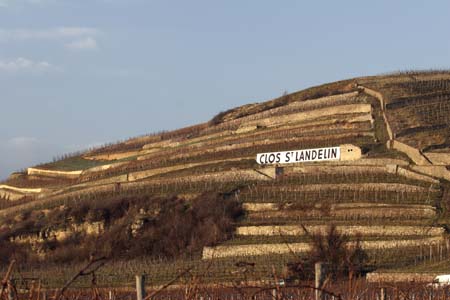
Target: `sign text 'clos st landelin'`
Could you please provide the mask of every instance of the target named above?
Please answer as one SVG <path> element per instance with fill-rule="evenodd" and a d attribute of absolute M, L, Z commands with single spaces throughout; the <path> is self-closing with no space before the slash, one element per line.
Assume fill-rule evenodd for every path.
<path fill-rule="evenodd" d="M 341 151 L 340 147 L 328 147 L 326 148 L 308 149 L 278 152 L 262 153 L 258 153 L 256 159 L 258 164 L 264 165 L 265 164 L 283 164 L 305 162 L 321 161 L 336 160 L 340 160 L 341 155 Z"/>

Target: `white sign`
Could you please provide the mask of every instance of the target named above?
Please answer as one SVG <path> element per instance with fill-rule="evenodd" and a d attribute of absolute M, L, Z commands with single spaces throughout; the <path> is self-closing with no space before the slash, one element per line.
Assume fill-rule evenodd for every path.
<path fill-rule="evenodd" d="M 340 147 L 329 147 L 325 148 L 309 149 L 301 150 L 287 151 L 281 152 L 259 153 L 256 158 L 257 163 L 262 165 L 267 164 L 283 164 L 304 162 L 321 161 L 336 160 L 340 160 L 341 155 L 341 151 Z"/>

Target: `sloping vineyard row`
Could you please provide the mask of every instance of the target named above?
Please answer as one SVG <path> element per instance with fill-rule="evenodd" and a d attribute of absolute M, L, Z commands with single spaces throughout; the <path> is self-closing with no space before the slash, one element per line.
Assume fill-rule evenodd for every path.
<path fill-rule="evenodd" d="M 373 143 L 373 138 L 356 133 L 355 135 L 343 138 L 332 136 L 327 140 L 319 139 L 307 139 L 296 141 L 280 141 L 272 144 L 254 145 L 231 150 L 211 151 L 213 152 L 202 151 L 196 152 L 195 155 L 186 152 L 186 149 L 179 149 L 164 153 L 164 155 L 159 156 L 146 160 L 132 161 L 128 164 L 120 167 L 109 170 L 87 174 L 84 175 L 79 179 L 83 182 L 102 178 L 120 174 L 160 167 L 165 167 L 177 164 L 193 163 L 201 161 L 228 159 L 253 156 L 258 152 L 279 151 L 283 151 L 287 149 L 310 148 L 316 148 L 326 146 L 332 143 L 337 145 L 350 143 L 354 143 L 363 145 Z M 286 135 L 290 132 L 286 131 L 283 135 Z"/>

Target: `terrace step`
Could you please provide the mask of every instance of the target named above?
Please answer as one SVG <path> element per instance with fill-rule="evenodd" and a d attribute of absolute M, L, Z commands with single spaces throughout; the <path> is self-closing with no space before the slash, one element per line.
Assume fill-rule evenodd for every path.
<path fill-rule="evenodd" d="M 304 205 L 303 210 L 300 204 L 297 208 L 294 204 L 266 203 L 244 203 L 243 207 L 247 212 L 247 218 L 251 220 L 254 219 L 266 220 L 275 219 L 291 219 L 320 218 L 327 217 L 349 219 L 353 218 L 358 219 L 366 218 L 369 219 L 378 218 L 382 219 L 395 218 L 405 219 L 420 218 L 432 218 L 436 216 L 436 209 L 430 205 L 405 205 L 369 203 L 348 203 L 325 205 L 318 204 L 308 207 Z"/>
<path fill-rule="evenodd" d="M 351 236 L 396 236 L 394 235 L 402 236 L 407 235 L 411 236 L 415 235 L 426 236 L 441 236 L 445 231 L 443 227 L 420 226 L 399 226 L 377 225 L 372 226 L 350 225 L 338 225 L 336 228 L 339 233 Z M 236 232 L 237 235 L 246 236 L 263 236 L 292 235 L 299 236 L 311 234 L 326 234 L 329 229 L 329 225 L 306 225 L 302 226 L 298 225 L 282 225 L 278 226 L 241 226 L 237 227 Z"/>
<path fill-rule="evenodd" d="M 258 255 L 284 254 L 295 253 L 305 253 L 311 250 L 311 243 L 282 243 L 278 244 L 261 244 L 243 245 L 227 246 L 205 247 L 203 248 L 202 259 L 210 259 L 230 257 L 259 256 Z M 414 239 L 412 240 L 406 239 L 375 241 L 361 241 L 360 244 L 363 249 L 367 250 L 390 249 L 398 249 L 421 246 L 427 246 L 442 243 L 444 237 L 438 236 L 420 239 Z M 356 244 L 353 241 L 349 246 Z"/>

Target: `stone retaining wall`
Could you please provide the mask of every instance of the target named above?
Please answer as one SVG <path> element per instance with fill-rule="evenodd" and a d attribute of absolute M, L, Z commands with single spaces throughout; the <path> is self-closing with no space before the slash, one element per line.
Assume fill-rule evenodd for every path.
<path fill-rule="evenodd" d="M 0 190 L 0 198 L 4 198 L 9 200 L 10 201 L 14 201 L 19 200 L 25 196 L 23 193 L 16 192 L 11 190 L 1 189 Z"/>
<path fill-rule="evenodd" d="M 203 130 L 203 133 L 215 132 L 218 130 L 224 130 L 231 127 L 249 126 L 254 125 L 252 122 L 273 116 L 275 114 L 281 114 L 286 115 L 293 111 L 300 109 L 302 110 L 309 111 L 316 110 L 318 106 L 324 105 L 327 106 L 336 106 L 341 104 L 342 100 L 349 98 L 358 96 L 358 92 L 351 92 L 351 93 L 322 97 L 323 98 L 312 99 L 309 101 L 298 101 L 279 107 L 267 110 L 247 116 L 244 116 L 237 119 L 233 119 L 209 128 Z"/>
<path fill-rule="evenodd" d="M 405 177 L 408 178 L 416 180 L 430 182 L 428 183 L 438 184 L 440 183 L 439 180 L 434 179 L 428 176 L 423 175 L 406 169 L 400 167 L 398 168 L 397 169 L 397 174 Z"/>
<path fill-rule="evenodd" d="M 208 259 L 230 257 L 254 256 L 276 254 L 302 253 L 310 251 L 311 245 L 307 243 L 285 243 L 283 244 L 262 244 L 240 245 L 227 246 L 205 247 L 203 248 L 202 259 Z M 362 241 L 361 245 L 363 249 L 368 250 L 388 249 L 397 248 L 412 247 L 424 245 L 437 244 L 442 242 L 442 237 L 433 237 L 416 240 L 397 240 L 375 241 Z"/>
<path fill-rule="evenodd" d="M 14 191 L 21 193 L 28 194 L 40 193 L 44 190 L 41 188 L 21 188 L 8 185 L 0 185 L 0 189 L 4 189 Z"/>
<path fill-rule="evenodd" d="M 384 119 L 390 140 L 387 143 L 388 148 L 392 148 L 404 153 L 408 155 L 413 162 L 418 165 L 430 165 L 430 163 L 426 157 L 417 149 L 415 148 L 395 140 L 395 133 L 393 132 L 387 117 L 386 114 L 386 100 L 381 93 L 363 86 L 360 86 L 364 92 L 374 97 L 379 100 L 382 108 L 383 119 Z"/>
<path fill-rule="evenodd" d="M 404 205 L 404 204 L 373 203 L 371 202 L 351 202 L 349 203 L 343 203 L 331 204 L 330 207 L 331 210 L 335 210 L 358 209 L 371 209 L 375 208 L 394 209 L 403 209 L 408 208 L 420 210 L 432 209 L 435 213 L 435 209 L 432 205 L 411 204 Z M 243 207 L 248 211 L 272 211 L 282 209 L 281 203 L 268 203 L 243 203 Z M 317 204 L 313 207 L 319 209 L 323 205 Z M 286 207 L 289 208 L 289 206 Z"/>
<path fill-rule="evenodd" d="M 14 201 L 22 199 L 24 196 L 29 195 L 33 195 L 38 194 L 44 191 L 44 189 L 40 188 L 21 188 L 8 185 L 0 185 L 0 198 L 4 198 L 10 200 L 10 201 Z"/>
<path fill-rule="evenodd" d="M 171 172 L 176 171 L 182 170 L 190 168 L 212 164 L 216 164 L 224 162 L 229 162 L 245 160 L 251 157 L 244 157 L 242 158 L 228 159 L 208 161 L 205 161 L 197 163 L 189 163 L 181 165 L 177 165 L 169 167 L 153 169 L 142 171 L 129 173 L 128 181 L 134 181 L 153 176 Z"/>
<path fill-rule="evenodd" d="M 349 190 L 372 191 L 383 191 L 406 192 L 425 192 L 430 189 L 418 186 L 409 184 L 395 183 L 357 183 L 353 184 L 347 183 L 339 183 L 333 184 L 329 184 L 313 184 L 293 186 L 285 187 L 284 190 L 286 192 L 303 192 L 329 190 Z"/>
<path fill-rule="evenodd" d="M 142 154 L 142 150 L 133 150 L 135 151 L 120 152 L 116 152 L 103 154 L 91 155 L 87 155 L 82 158 L 84 158 L 90 160 L 107 160 L 109 161 L 122 159 Z"/>
<path fill-rule="evenodd" d="M 354 161 L 329 161 L 310 163 L 305 163 L 301 165 L 283 166 L 285 174 L 294 173 L 321 173 L 322 171 L 325 173 L 339 173 L 335 170 L 342 170 L 343 173 L 353 173 L 358 172 L 371 173 L 376 172 L 380 170 L 386 171 L 386 166 L 391 165 L 408 166 L 409 164 L 407 161 L 399 159 L 379 158 L 364 158 Z M 354 172 L 351 170 L 355 170 Z"/>
<path fill-rule="evenodd" d="M 414 165 L 410 167 L 414 170 L 414 171 L 431 176 L 446 179 L 444 180 L 450 181 L 450 171 L 444 166 L 414 166 Z"/>
<path fill-rule="evenodd" d="M 449 166 L 450 164 L 450 153 L 431 152 L 427 152 L 423 154 L 434 164 L 432 165 L 438 165 Z"/>
<path fill-rule="evenodd" d="M 344 101 L 359 96 L 359 91 L 353 92 L 319 98 L 308 101 L 298 101 L 279 107 L 271 109 L 258 113 L 247 116 L 237 119 L 239 122 L 245 124 L 242 126 L 249 126 L 248 124 L 255 120 L 259 120 L 269 118 L 276 114 L 280 115 L 281 114 L 285 115 L 291 113 L 297 109 L 311 112 L 318 109 L 316 108 L 321 106 L 325 107 L 328 106 L 332 107 L 342 105 Z"/>
<path fill-rule="evenodd" d="M 332 207 L 328 210 L 323 210 L 319 208 L 310 208 L 301 210 L 297 210 L 288 206 L 282 209 L 278 209 L 277 204 L 273 203 L 244 203 L 244 209 L 248 209 L 247 217 L 251 219 L 276 219 L 291 218 L 295 219 L 308 218 L 314 218 L 329 217 L 347 219 L 358 219 L 366 218 L 371 219 L 375 218 L 379 219 L 394 218 L 408 219 L 427 218 L 432 218 L 436 216 L 436 209 L 431 206 L 425 208 L 413 207 L 397 207 L 394 205 L 391 207 L 387 205 L 384 207 L 369 206 L 363 207 L 356 207 L 338 208 Z M 247 206 L 250 204 L 270 204 L 266 206 Z"/>
<path fill-rule="evenodd" d="M 355 104 L 351 105 L 344 105 L 333 107 L 329 107 L 310 111 L 291 114 L 273 117 L 260 120 L 256 120 L 248 123 L 249 126 L 253 125 L 271 127 L 276 126 L 282 124 L 289 124 L 311 120 L 319 118 L 328 117 L 335 115 L 344 114 L 351 114 L 364 113 L 371 114 L 372 108 L 370 104 Z"/>
<path fill-rule="evenodd" d="M 343 133 L 331 135 L 322 135 L 302 137 L 287 138 L 269 139 L 262 140 L 251 142 L 235 143 L 231 143 L 227 145 L 209 145 L 204 147 L 204 148 L 192 146 L 192 148 L 187 148 L 182 153 L 178 153 L 170 155 L 171 159 L 177 159 L 191 157 L 208 153 L 215 153 L 219 151 L 230 151 L 250 147 L 254 147 L 274 144 L 282 142 L 297 142 L 300 144 L 305 141 L 309 142 L 314 141 L 322 141 L 328 138 L 339 139 L 363 137 L 370 137 L 374 138 L 374 132 L 356 132 L 354 133 L 350 132 L 348 133 Z M 157 152 L 139 157 L 138 156 L 138 160 L 152 159 L 153 158 L 160 155 L 160 153 Z M 268 132 L 266 136 L 270 137 L 270 132 Z"/>
<path fill-rule="evenodd" d="M 393 141 L 388 141 L 388 148 L 391 148 L 407 154 L 410 159 L 417 165 L 431 165 L 429 161 L 425 158 L 419 150 L 415 148 L 398 141 L 399 140 L 391 140 Z"/>
<path fill-rule="evenodd" d="M 100 165 L 102 166 L 93 167 L 88 169 L 82 170 L 82 175 L 96 172 L 103 171 L 120 167 L 129 163 L 129 162 L 125 161 L 127 162 L 119 162 L 110 164 Z"/>
<path fill-rule="evenodd" d="M 444 234 L 444 229 L 440 227 L 420 226 L 377 226 L 379 225 L 371 226 L 362 226 L 342 225 L 336 227 L 337 231 L 343 234 L 351 236 L 357 235 L 368 236 L 412 236 L 416 235 L 421 236 L 438 236 Z M 279 226 L 240 226 L 236 228 L 236 234 L 244 236 L 294 236 L 302 236 L 307 234 L 301 226 L 291 225 L 281 225 Z M 329 226 L 325 225 L 305 225 L 306 230 L 311 234 L 320 234 L 325 235 L 329 229 Z"/>
<path fill-rule="evenodd" d="M 81 170 L 73 171 L 65 171 L 49 170 L 34 168 L 28 168 L 27 170 L 27 174 L 30 175 L 45 176 L 52 177 L 56 177 L 72 179 L 78 178 L 81 174 L 82 172 Z"/>
<path fill-rule="evenodd" d="M 384 272 L 373 272 L 366 275 L 366 280 L 371 283 L 378 283 L 382 282 L 391 284 L 394 283 L 410 282 L 419 283 L 431 283 L 435 277 L 442 273 L 410 273 L 390 272 L 392 273 Z"/>
<path fill-rule="evenodd" d="M 130 182 L 122 181 L 119 188 L 123 191 L 132 190 L 144 187 L 151 184 L 170 184 L 186 182 L 228 182 L 251 181 L 262 181 L 273 180 L 266 175 L 261 174 L 252 169 L 244 169 L 240 170 L 234 170 L 210 173 L 202 175 L 193 176 L 193 175 L 174 178 L 163 179 L 144 181 Z M 5 209 L 0 210 L 0 218 L 5 217 L 23 210 L 32 209 L 43 205 L 47 205 L 53 202 L 63 200 L 72 197 L 76 197 L 95 193 L 108 192 L 113 192 L 117 190 L 117 182 L 118 178 L 107 178 L 107 179 L 95 182 L 100 185 L 91 186 L 84 184 L 73 186 L 57 191 L 50 195 L 46 195 L 41 200 L 19 205 Z M 82 188 L 75 191 L 71 190 L 75 187 Z M 128 176 L 126 174 L 119 177 L 124 179 Z M 112 183 L 106 183 L 110 181 L 115 181 Z"/>
<path fill-rule="evenodd" d="M 380 103 L 381 108 L 382 112 L 382 116 L 387 130 L 388 135 L 390 140 L 393 140 L 395 138 L 395 134 L 393 132 L 385 112 L 386 110 L 386 101 L 384 97 L 381 93 L 371 89 L 363 86 L 359 86 L 363 91 L 364 92 L 373 97 L 377 99 Z"/>
<path fill-rule="evenodd" d="M 184 144 L 186 151 L 186 153 L 171 155 L 171 158 L 178 158 L 187 157 L 201 153 L 208 152 L 217 152 L 219 147 L 223 146 L 228 141 L 235 147 L 240 144 L 233 143 L 237 135 L 231 134 L 220 139 L 220 143 L 215 139 L 192 143 L 191 140 L 186 140 Z M 338 119 L 329 119 L 318 121 L 310 120 L 303 123 L 288 126 L 288 125 L 276 127 L 272 130 L 264 130 L 264 134 L 270 137 L 272 132 L 282 130 L 305 128 L 305 131 L 311 132 L 311 127 L 317 126 L 321 126 L 329 124 L 331 126 L 335 126 L 338 122 L 343 120 L 349 123 L 362 123 L 372 121 L 373 120 L 370 114 L 348 118 L 342 116 Z M 163 149 L 155 148 L 153 152 L 138 157 L 138 160 L 150 159 L 159 155 Z M 239 139 L 251 138 L 261 133 L 257 132 L 251 132 L 239 134 Z M 228 145 L 228 148 L 223 148 L 226 149 L 231 150 Z M 307 137 L 302 137 L 300 138 L 304 139 Z M 168 151 L 168 149 L 164 149 L 164 151 Z"/>

